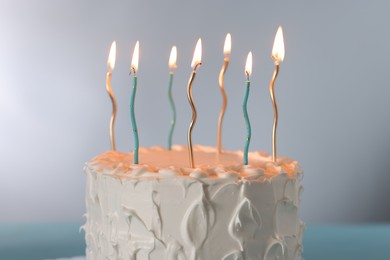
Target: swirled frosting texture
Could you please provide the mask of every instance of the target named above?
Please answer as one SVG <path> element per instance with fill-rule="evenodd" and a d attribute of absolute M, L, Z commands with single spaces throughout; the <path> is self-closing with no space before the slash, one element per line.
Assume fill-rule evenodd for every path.
<path fill-rule="evenodd" d="M 217 155 L 213 147 L 195 146 L 196 169 L 189 168 L 186 147 L 175 146 L 171 152 L 159 147 L 140 149 L 140 165 L 132 165 L 132 155 L 110 151 L 96 157 L 86 164 L 85 171 L 87 178 L 87 208 L 85 230 L 87 246 L 86 253 L 88 259 L 181 260 L 222 260 L 301 259 L 304 224 L 298 218 L 299 199 L 302 188 L 300 184 L 301 168 L 297 162 L 287 158 L 280 158 L 276 164 L 272 163 L 270 156 L 262 152 L 250 152 L 249 157 L 250 166 L 242 166 L 242 152 L 225 151 L 222 155 Z"/>

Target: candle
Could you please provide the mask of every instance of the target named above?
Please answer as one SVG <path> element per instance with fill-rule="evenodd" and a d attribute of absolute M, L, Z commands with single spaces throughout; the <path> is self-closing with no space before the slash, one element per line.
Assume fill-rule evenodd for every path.
<path fill-rule="evenodd" d="M 113 70 L 115 66 L 116 54 L 116 43 L 117 42 L 113 41 L 110 50 L 108 60 L 108 71 L 106 77 L 106 89 L 108 93 L 112 103 L 112 112 L 109 130 L 110 128 L 110 135 L 111 149 L 115 151 L 116 149 L 115 142 L 114 127 L 117 110 L 117 106 L 116 102 L 111 86 L 111 80 L 112 70 Z"/>
<path fill-rule="evenodd" d="M 225 38 L 224 51 L 225 56 L 223 65 L 220 72 L 219 77 L 219 85 L 222 97 L 222 107 L 220 113 L 218 122 L 217 139 L 217 150 L 219 154 L 222 152 L 222 126 L 224 115 L 226 110 L 227 102 L 227 98 L 224 85 L 224 76 L 229 64 L 229 56 L 231 52 L 231 37 L 230 33 L 228 33 Z"/>
<path fill-rule="evenodd" d="M 197 119 L 197 113 L 192 94 L 192 87 L 196 74 L 196 69 L 202 64 L 201 61 L 201 56 L 202 48 L 201 39 L 199 38 L 198 42 L 197 42 L 191 66 L 193 69 L 190 78 L 188 82 L 187 91 L 187 97 L 191 107 L 192 111 L 192 119 L 189 126 L 187 136 L 188 147 L 189 155 L 190 167 L 193 168 L 195 167 L 193 152 L 192 141 L 192 131 Z"/>
<path fill-rule="evenodd" d="M 248 154 L 251 137 L 251 128 L 250 121 L 248 116 L 247 107 L 248 98 L 250 90 L 250 77 L 252 70 L 252 54 L 253 53 L 249 52 L 247 57 L 245 69 L 246 79 L 246 87 L 244 99 L 243 104 L 243 112 L 245 120 L 247 133 L 245 145 L 244 150 L 244 157 L 243 155 L 244 161 L 244 165 L 248 165 Z"/>
<path fill-rule="evenodd" d="M 169 75 L 168 96 L 171 108 L 172 114 L 172 119 L 170 123 L 171 125 L 168 137 L 168 150 L 171 150 L 172 144 L 172 139 L 175 126 L 176 122 L 176 110 L 174 102 L 172 95 L 172 87 L 174 75 L 174 69 L 177 68 L 176 60 L 177 58 L 177 50 L 176 46 L 173 46 L 171 50 L 171 51 L 169 59 L 169 69 L 170 67 Z"/>
<path fill-rule="evenodd" d="M 135 98 L 137 87 L 137 72 L 138 68 L 139 52 L 139 43 L 137 40 L 134 50 L 131 64 L 130 73 L 131 74 L 132 70 L 134 74 L 133 79 L 133 85 L 131 97 L 130 102 L 130 113 L 132 126 L 133 130 L 134 144 L 134 164 L 138 164 L 139 144 L 138 133 L 134 110 Z"/>
<path fill-rule="evenodd" d="M 280 25 L 279 27 L 276 34 L 272 51 L 272 60 L 273 58 L 275 64 L 275 68 L 270 84 L 270 91 L 271 99 L 273 104 L 274 112 L 273 128 L 272 137 L 272 158 L 273 162 L 276 162 L 276 132 L 278 120 L 278 110 L 274 92 L 274 84 L 279 72 L 279 65 L 284 59 L 285 52 L 282 27 Z"/>

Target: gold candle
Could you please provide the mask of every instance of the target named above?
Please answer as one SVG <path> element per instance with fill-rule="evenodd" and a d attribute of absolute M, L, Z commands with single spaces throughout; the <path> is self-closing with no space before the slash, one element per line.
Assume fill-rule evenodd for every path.
<path fill-rule="evenodd" d="M 284 60 L 285 53 L 283 35 L 283 31 L 281 26 L 279 26 L 279 27 L 276 34 L 272 51 L 272 58 L 275 62 L 275 68 L 270 84 L 270 91 L 271 99 L 273 104 L 274 112 L 273 128 L 272 137 L 272 156 L 273 162 L 276 162 L 277 153 L 276 152 L 276 134 L 278 119 L 278 110 L 274 92 L 274 84 L 279 72 L 279 67 L 280 63 Z"/>
<path fill-rule="evenodd" d="M 115 141 L 114 127 L 116 116 L 117 110 L 117 106 L 116 102 L 111 86 L 111 80 L 112 70 L 114 69 L 116 57 L 116 43 L 117 42 L 113 41 L 110 50 L 108 60 L 108 71 L 106 77 L 106 88 L 112 102 L 112 113 L 110 123 L 110 133 L 111 149 L 115 151 L 116 150 Z"/>
<path fill-rule="evenodd" d="M 222 97 L 222 107 L 219 116 L 218 124 L 217 137 L 217 150 L 219 154 L 222 153 L 222 125 L 227 105 L 227 98 L 224 85 L 224 76 L 229 64 L 229 56 L 231 52 L 231 36 L 229 32 L 226 36 L 225 40 L 224 49 L 225 58 L 224 59 L 224 63 L 221 69 L 219 76 L 219 85 Z"/>
<path fill-rule="evenodd" d="M 202 48 L 201 39 L 199 38 L 198 42 L 197 42 L 191 66 L 193 69 L 190 78 L 188 82 L 187 91 L 187 97 L 191 107 L 192 111 L 192 119 L 189 126 L 187 136 L 188 147 L 189 157 L 190 167 L 193 168 L 195 167 L 193 152 L 192 141 L 192 131 L 197 119 L 197 113 L 194 101 L 193 102 L 192 89 L 193 81 L 194 81 L 196 74 L 196 70 L 201 64 L 201 56 Z"/>

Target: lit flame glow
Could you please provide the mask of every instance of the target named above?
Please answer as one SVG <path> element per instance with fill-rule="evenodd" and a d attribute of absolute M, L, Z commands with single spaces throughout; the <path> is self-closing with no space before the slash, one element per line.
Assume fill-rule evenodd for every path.
<path fill-rule="evenodd" d="M 230 55 L 231 51 L 231 36 L 229 32 L 226 36 L 225 40 L 224 49 L 224 54 L 226 55 Z"/>
<path fill-rule="evenodd" d="M 169 67 L 172 69 L 177 67 L 176 61 L 177 59 L 177 50 L 176 46 L 173 46 L 171 50 L 171 51 L 169 59 Z"/>
<path fill-rule="evenodd" d="M 247 57 L 245 69 L 245 73 L 249 76 L 251 75 L 252 71 L 252 52 L 249 52 Z"/>
<path fill-rule="evenodd" d="M 131 65 L 131 69 L 132 68 L 136 71 L 138 70 L 139 54 L 139 41 L 137 41 L 137 42 L 134 49 Z"/>
<path fill-rule="evenodd" d="M 196 47 L 194 53 L 193 59 L 191 65 L 194 69 L 197 65 L 201 64 L 202 49 L 202 45 L 201 38 L 199 38 L 197 42 Z"/>
<path fill-rule="evenodd" d="M 110 49 L 108 60 L 108 67 L 110 72 L 114 69 L 115 65 L 116 55 L 116 43 L 117 42 L 113 41 Z"/>
<path fill-rule="evenodd" d="M 283 35 L 283 31 L 281 26 L 279 26 L 279 27 L 276 34 L 272 51 L 272 57 L 275 61 L 276 62 L 281 62 L 284 60 L 285 52 Z"/>

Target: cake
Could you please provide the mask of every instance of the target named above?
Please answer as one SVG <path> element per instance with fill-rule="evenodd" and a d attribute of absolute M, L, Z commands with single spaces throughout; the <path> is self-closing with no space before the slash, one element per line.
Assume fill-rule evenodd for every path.
<path fill-rule="evenodd" d="M 299 218 L 298 213 L 300 201 L 302 171 L 298 162 L 284 157 L 279 157 L 276 163 L 272 162 L 271 156 L 264 152 L 249 152 L 249 165 L 243 165 L 242 151 L 225 151 L 218 155 L 214 147 L 194 146 L 196 168 L 189 168 L 187 147 L 174 145 L 171 151 L 161 147 L 139 148 L 140 164 L 134 166 L 132 153 L 124 153 L 109 151 L 99 155 L 86 163 L 87 189 L 86 198 L 87 208 L 85 230 L 87 259 L 184 260 L 239 260 L 280 259 L 288 260 L 302 259 L 302 240 L 304 225 Z"/>

